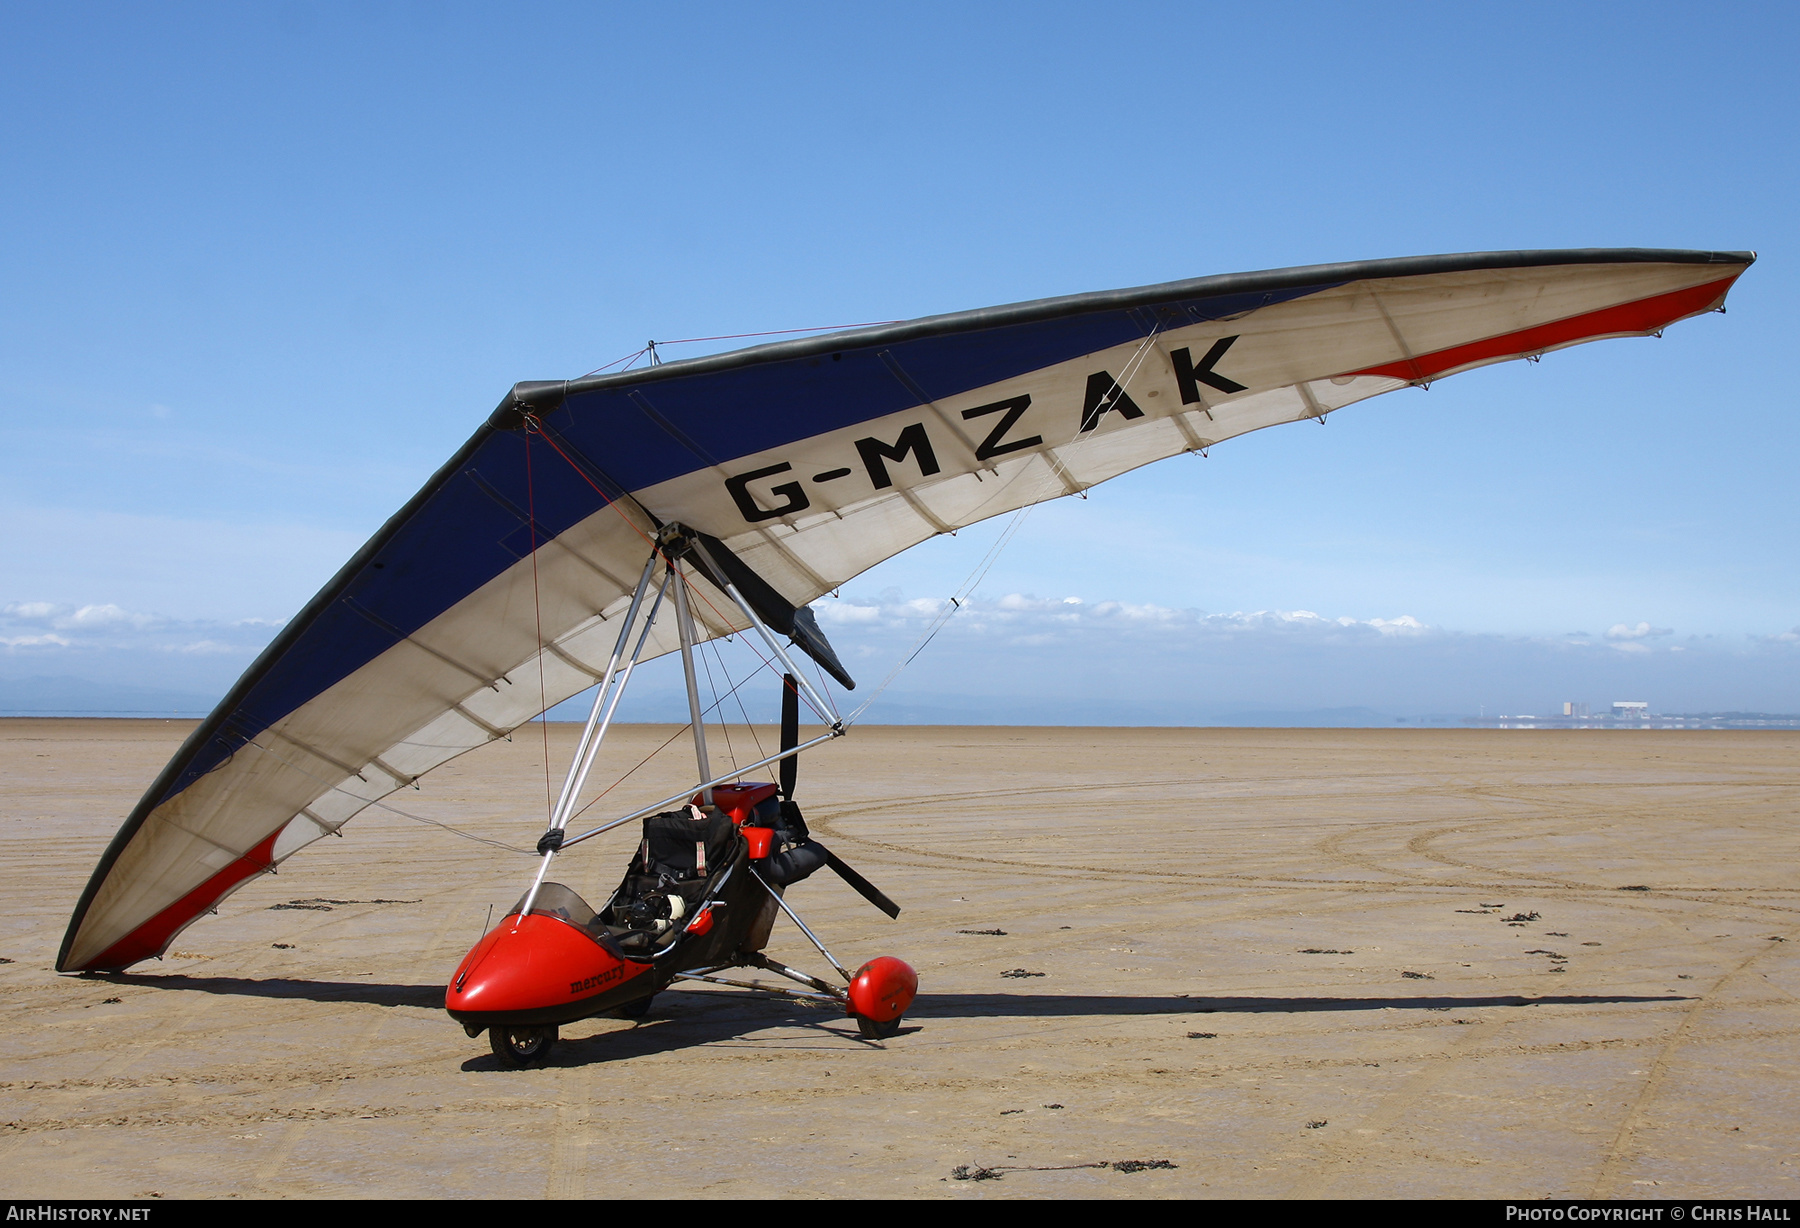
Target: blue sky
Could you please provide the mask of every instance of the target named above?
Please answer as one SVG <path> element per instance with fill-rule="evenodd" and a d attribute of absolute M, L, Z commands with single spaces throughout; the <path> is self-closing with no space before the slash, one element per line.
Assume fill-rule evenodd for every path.
<path fill-rule="evenodd" d="M 1097 5 L 691 6 L 10 5 L 0 17 L 0 708 L 27 677 L 211 697 L 520 379 L 575 376 L 658 339 L 879 320 L 1220 272 L 1420 253 L 1536 247 L 1659 246 L 1759 250 L 1724 316 L 1467 375 L 1162 464 L 1034 512 L 977 594 L 993 618 L 955 621 L 893 694 L 977 718 L 1160 705 L 1158 720 L 1362 705 L 1395 714 L 1543 709 L 1563 699 L 1649 698 L 1659 710 L 1800 710 L 1800 568 L 1795 567 L 1793 478 L 1800 436 L 1783 376 L 1796 331 L 1796 15 L 1791 5 Z M 908 636 L 906 604 L 954 591 L 992 536 L 991 526 L 920 547 L 850 585 L 828 627 L 877 676 Z"/>

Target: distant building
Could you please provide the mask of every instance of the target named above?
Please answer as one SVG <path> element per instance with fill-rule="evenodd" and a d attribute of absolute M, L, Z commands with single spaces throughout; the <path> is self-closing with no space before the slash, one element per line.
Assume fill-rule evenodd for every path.
<path fill-rule="evenodd" d="M 1562 706 L 1564 717 L 1586 718 L 1590 715 L 1588 703 L 1565 702 Z"/>
<path fill-rule="evenodd" d="M 1611 707 L 1612 715 L 1616 718 L 1645 719 L 1649 716 L 1647 701 L 1615 701 Z"/>

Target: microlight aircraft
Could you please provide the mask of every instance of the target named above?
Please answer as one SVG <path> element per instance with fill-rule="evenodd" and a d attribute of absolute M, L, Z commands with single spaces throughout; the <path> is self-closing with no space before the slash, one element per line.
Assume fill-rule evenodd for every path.
<path fill-rule="evenodd" d="M 446 1009 L 511 1065 L 542 1059 L 561 1024 L 609 1009 L 629 1014 L 678 977 L 718 980 L 736 966 L 771 970 L 844 1007 L 868 1036 L 892 1033 L 917 987 L 911 968 L 890 957 L 846 970 L 801 922 L 783 888 L 827 864 L 892 915 L 893 904 L 809 837 L 794 798 L 793 758 L 850 727 L 787 654 L 784 638 L 848 688 L 852 685 L 807 605 L 913 544 L 1262 427 L 1324 418 L 1367 397 L 1602 338 L 1649 335 L 1722 304 L 1754 253 L 1592 248 L 1403 258 L 1211 277 L 929 317 L 584 378 L 518 383 L 465 444 L 284 628 L 158 776 L 104 853 L 76 907 L 56 964 L 60 971 L 118 971 L 163 953 L 178 934 L 238 889 L 427 772 L 599 684 L 592 713 L 539 846 L 537 872 L 518 904 L 451 975 Z M 698 778 L 674 794 L 586 832 L 569 833 L 596 752 L 635 664 L 675 650 L 684 654 Z M 781 751 L 744 769 L 778 768 L 780 784 L 712 772 L 692 667 L 695 644 L 742 634 L 785 679 Z M 553 861 L 602 831 L 639 820 L 644 833 L 619 890 L 597 910 L 547 875 Z M 760 952 L 778 912 L 788 914 L 841 975 L 843 986 L 778 965 Z M 827 729 L 802 743 L 795 713 L 803 699 Z"/>

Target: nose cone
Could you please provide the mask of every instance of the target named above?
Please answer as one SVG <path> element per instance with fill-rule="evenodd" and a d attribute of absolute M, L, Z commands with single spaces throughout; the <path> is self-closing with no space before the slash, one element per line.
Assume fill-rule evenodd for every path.
<path fill-rule="evenodd" d="M 445 1008 L 461 1022 L 489 1023 L 502 1021 L 535 1022 L 541 1017 L 571 1011 L 570 1018 L 579 1017 L 581 1004 L 649 970 L 650 965 L 617 958 L 581 929 L 552 916 L 535 914 L 523 917 L 509 916 L 466 955 L 446 989 Z"/>

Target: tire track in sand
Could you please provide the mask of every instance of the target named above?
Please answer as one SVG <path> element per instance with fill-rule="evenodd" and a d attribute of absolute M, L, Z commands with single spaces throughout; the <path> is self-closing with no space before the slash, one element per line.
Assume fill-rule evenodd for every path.
<path fill-rule="evenodd" d="M 1708 1008 L 1715 1005 L 1720 990 L 1752 964 L 1769 953 L 1768 949 L 1753 952 L 1720 977 L 1711 988 L 1685 1011 L 1681 1022 L 1662 1047 L 1647 1076 L 1637 1099 L 1622 1121 L 1602 1163 L 1598 1176 L 1589 1197 L 1596 1200 L 1610 1198 L 1632 1156 L 1629 1149 L 1633 1138 L 1666 1078 L 1676 1053 L 1692 1032 L 1696 1022 Z"/>

